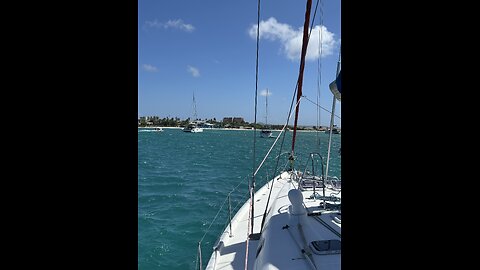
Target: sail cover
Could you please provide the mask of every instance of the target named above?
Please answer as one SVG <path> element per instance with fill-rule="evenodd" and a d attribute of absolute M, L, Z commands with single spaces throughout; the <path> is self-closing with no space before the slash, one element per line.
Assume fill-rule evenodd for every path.
<path fill-rule="evenodd" d="M 336 79 L 336 80 L 329 84 L 329 87 L 332 93 L 334 94 L 335 98 L 341 101 L 341 71 L 340 71 Z"/>

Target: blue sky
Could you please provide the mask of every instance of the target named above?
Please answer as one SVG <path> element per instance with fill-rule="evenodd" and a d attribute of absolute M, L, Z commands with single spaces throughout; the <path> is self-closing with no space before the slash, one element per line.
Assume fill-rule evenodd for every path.
<path fill-rule="evenodd" d="M 150 0 L 138 0 L 138 116 L 178 117 L 182 119 L 193 116 L 192 97 L 194 92 L 198 117 L 202 119 L 216 118 L 220 120 L 228 116 L 242 117 L 250 123 L 254 120 L 257 1 L 183 0 L 168 1 Z M 284 124 L 286 119 L 298 75 L 302 33 L 306 1 L 292 0 L 261 0 L 261 11 L 257 122 L 265 122 L 265 96 L 260 94 L 268 88 L 268 124 Z M 311 100 L 317 102 L 317 81 L 321 77 L 320 96 L 320 105 L 330 111 L 333 97 L 327 85 L 335 79 L 341 36 L 340 0 L 323 0 L 323 19 L 318 9 L 308 49 L 305 69 L 303 93 Z M 304 98 L 300 106 L 299 125 L 315 125 L 317 121 L 317 111 L 316 106 Z M 321 109 L 320 125 L 328 125 L 330 120 L 328 113 Z M 321 76 L 318 73 L 319 36 L 322 38 Z M 341 117 L 341 102 L 336 102 L 336 114 Z M 335 124 L 341 126 L 341 119 L 335 118 Z M 312 7 L 312 17 L 316 1 L 314 0 Z M 320 31 L 320 22 L 325 26 Z"/>

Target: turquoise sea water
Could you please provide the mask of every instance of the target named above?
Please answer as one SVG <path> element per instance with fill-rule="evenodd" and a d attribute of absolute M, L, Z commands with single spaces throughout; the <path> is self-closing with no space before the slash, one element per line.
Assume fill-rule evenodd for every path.
<path fill-rule="evenodd" d="M 227 194 L 234 188 L 238 186 L 237 192 L 232 193 L 232 209 L 237 211 L 248 197 L 247 182 L 253 171 L 253 130 L 206 130 L 202 133 L 187 133 L 177 129 L 164 129 L 164 133 L 139 130 L 138 135 L 138 269 L 144 270 L 153 269 L 195 269 L 199 241 L 206 234 L 202 242 L 203 267 L 205 267 L 211 254 L 213 244 L 225 227 L 228 215 L 224 204 Z M 306 162 L 306 156 L 311 152 L 320 152 L 326 161 L 327 154 L 328 134 L 313 132 L 297 132 L 295 150 L 297 158 L 296 165 L 303 170 Z M 274 158 L 279 155 L 281 138 L 256 177 L 256 191 L 274 174 L 275 162 Z M 333 136 L 329 175 L 341 177 L 341 168 L 339 151 L 341 135 Z M 257 132 L 256 147 L 256 166 L 261 161 L 274 141 L 270 138 L 261 138 Z M 287 132 L 282 152 L 290 152 L 292 132 Z M 224 205 L 215 223 L 207 230 L 222 204 Z M 280 169 L 285 164 L 288 154 L 281 154 Z M 280 132 L 274 130 L 274 137 Z"/>

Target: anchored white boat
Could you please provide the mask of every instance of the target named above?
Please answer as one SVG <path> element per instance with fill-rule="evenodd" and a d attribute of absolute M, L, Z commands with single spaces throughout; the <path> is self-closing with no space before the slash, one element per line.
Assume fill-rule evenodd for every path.
<path fill-rule="evenodd" d="M 273 137 L 273 132 L 271 130 L 265 129 L 263 130 L 261 130 L 261 137 L 264 138 L 273 138 L 274 136 Z"/>
<path fill-rule="evenodd" d="M 197 115 L 195 97 L 193 92 L 193 103 L 192 103 L 194 115 L 193 117 L 194 121 L 192 121 L 182 130 L 185 132 L 196 133 L 203 132 L 203 128 L 200 127 L 197 120 Z"/>
<path fill-rule="evenodd" d="M 206 268 L 210 270 L 230 269 L 234 270 L 243 269 L 298 269 L 341 270 L 341 181 L 336 177 L 328 176 L 331 140 L 328 145 L 328 157 L 325 169 L 323 156 L 315 152 L 310 153 L 304 166 L 297 166 L 296 162 L 295 143 L 299 105 L 302 97 L 302 91 L 303 71 L 308 41 L 308 32 L 311 9 L 311 0 L 307 0 L 300 65 L 300 70 L 297 83 L 297 101 L 295 106 L 296 110 L 292 141 L 292 148 L 283 170 L 255 192 L 255 176 L 266 160 L 273 147 L 285 131 L 290 117 L 263 160 L 256 169 L 249 184 L 249 191 L 250 197 L 237 212 L 234 217 L 229 220 L 225 229 L 216 242 Z M 197 266 L 202 270 L 202 239 L 198 244 Z M 340 59 L 337 70 L 337 76 L 339 73 Z M 230 193 L 228 199 L 230 209 Z M 339 86 L 337 91 L 342 92 Z M 334 114 L 334 105 L 331 113 Z M 340 86 L 339 82 L 334 85 Z"/>
<path fill-rule="evenodd" d="M 182 130 L 185 132 L 189 132 L 194 133 L 203 132 L 203 128 L 198 127 L 198 124 L 195 122 L 193 122 L 189 124 Z"/>

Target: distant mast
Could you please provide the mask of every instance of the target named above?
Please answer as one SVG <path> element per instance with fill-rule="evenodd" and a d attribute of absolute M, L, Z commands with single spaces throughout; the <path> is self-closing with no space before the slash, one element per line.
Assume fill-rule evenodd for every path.
<path fill-rule="evenodd" d="M 296 136 L 297 125 L 298 119 L 299 105 L 300 105 L 299 101 L 302 95 L 303 75 L 304 71 L 305 59 L 308 43 L 308 32 L 310 19 L 310 15 L 312 2 L 311 0 L 307 0 L 306 10 L 305 15 L 305 19 L 303 31 L 303 38 L 301 55 L 300 68 L 297 84 L 298 85 L 297 98 L 297 106 L 295 109 L 295 118 L 293 132 L 292 143 L 291 156 L 293 159 L 294 153 L 295 142 Z"/>
<path fill-rule="evenodd" d="M 196 121 L 197 119 L 196 103 L 195 100 L 194 91 L 193 94 L 193 105 L 194 117 L 193 121 Z"/>
<path fill-rule="evenodd" d="M 265 123 L 265 127 L 269 126 L 268 125 L 268 96 L 269 92 L 268 91 L 268 87 L 266 90 L 266 110 Z"/>

